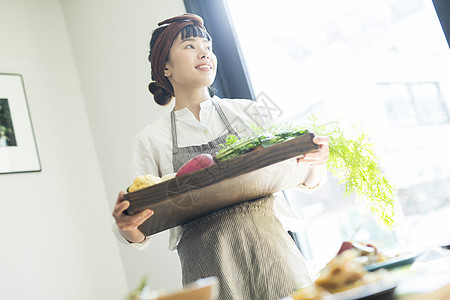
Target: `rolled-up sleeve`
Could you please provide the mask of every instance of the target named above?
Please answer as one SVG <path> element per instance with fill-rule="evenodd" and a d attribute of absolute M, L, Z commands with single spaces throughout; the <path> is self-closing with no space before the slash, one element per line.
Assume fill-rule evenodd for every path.
<path fill-rule="evenodd" d="M 158 168 L 155 160 L 150 150 L 151 149 L 151 145 L 147 138 L 140 132 L 134 139 L 132 143 L 131 156 L 131 168 L 130 172 L 128 185 L 131 185 L 135 178 L 142 175 L 153 174 L 151 175 L 159 176 Z M 151 237 L 147 235 L 143 242 L 138 243 L 134 243 L 130 242 L 123 237 L 120 233 L 116 223 L 114 219 L 112 221 L 111 228 L 114 234 L 119 241 L 119 242 L 123 244 L 139 250 L 143 250 L 147 248 L 150 242 Z"/>
<path fill-rule="evenodd" d="M 120 243 L 138 250 L 142 250 L 147 249 L 151 239 L 151 237 L 147 235 L 143 242 L 138 243 L 134 243 L 130 242 L 120 235 L 117 225 L 114 220 L 112 220 L 111 227 L 112 230 L 114 234 Z"/>
<path fill-rule="evenodd" d="M 327 180 L 327 173 L 326 164 L 321 164 L 323 165 L 319 165 L 309 166 L 309 171 L 305 179 L 302 183 L 297 186 L 306 192 L 314 192 L 325 184 Z"/>

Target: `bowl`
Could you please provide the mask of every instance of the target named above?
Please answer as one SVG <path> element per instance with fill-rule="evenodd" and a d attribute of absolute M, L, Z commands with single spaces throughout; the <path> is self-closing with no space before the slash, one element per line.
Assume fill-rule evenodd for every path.
<path fill-rule="evenodd" d="M 158 297 L 157 300 L 216 300 L 218 297 L 218 281 L 216 277 L 210 277 L 206 278 L 200 279 L 192 283 L 188 284 L 180 291 L 164 295 Z"/>

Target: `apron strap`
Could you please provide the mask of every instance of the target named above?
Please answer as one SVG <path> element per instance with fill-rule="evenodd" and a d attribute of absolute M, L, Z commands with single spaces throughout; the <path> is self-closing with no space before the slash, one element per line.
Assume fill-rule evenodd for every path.
<path fill-rule="evenodd" d="M 171 124 L 172 142 L 172 150 L 173 154 L 174 154 L 178 153 L 178 149 L 177 134 L 175 116 L 175 112 L 174 107 L 171 112 Z"/>
<path fill-rule="evenodd" d="M 215 99 L 211 98 L 211 100 L 216 110 L 221 118 L 229 133 L 230 134 L 237 136 L 238 139 L 240 139 L 239 135 L 237 133 L 232 127 L 229 122 L 222 109 L 218 103 Z M 177 135 L 176 124 L 175 109 L 173 108 L 171 112 L 171 122 L 172 144 L 172 150 L 173 154 L 178 153 L 178 146 Z"/>
<path fill-rule="evenodd" d="M 225 125 L 227 128 L 229 133 L 236 136 L 239 140 L 240 138 L 237 133 L 232 127 L 229 122 L 224 113 L 218 102 L 213 98 L 211 100 Z"/>

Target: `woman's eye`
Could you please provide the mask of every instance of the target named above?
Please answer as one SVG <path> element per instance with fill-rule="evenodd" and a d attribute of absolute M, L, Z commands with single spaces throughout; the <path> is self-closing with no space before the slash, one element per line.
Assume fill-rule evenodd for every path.
<path fill-rule="evenodd" d="M 189 46 L 188 44 L 186 48 L 191 49 L 195 49 L 193 45 L 189 44 Z"/>

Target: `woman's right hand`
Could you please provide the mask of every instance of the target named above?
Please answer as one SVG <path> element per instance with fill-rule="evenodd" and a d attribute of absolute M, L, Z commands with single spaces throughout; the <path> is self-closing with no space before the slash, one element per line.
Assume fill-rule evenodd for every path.
<path fill-rule="evenodd" d="M 123 200 L 123 196 L 127 193 L 124 191 L 120 191 L 117 198 L 112 214 L 118 227 L 120 234 L 126 239 L 130 242 L 139 243 L 137 242 L 142 242 L 145 238 L 144 234 L 137 228 L 155 213 L 150 209 L 146 209 L 140 212 L 133 215 L 127 215 L 123 213 L 130 205 L 130 201 Z"/>

